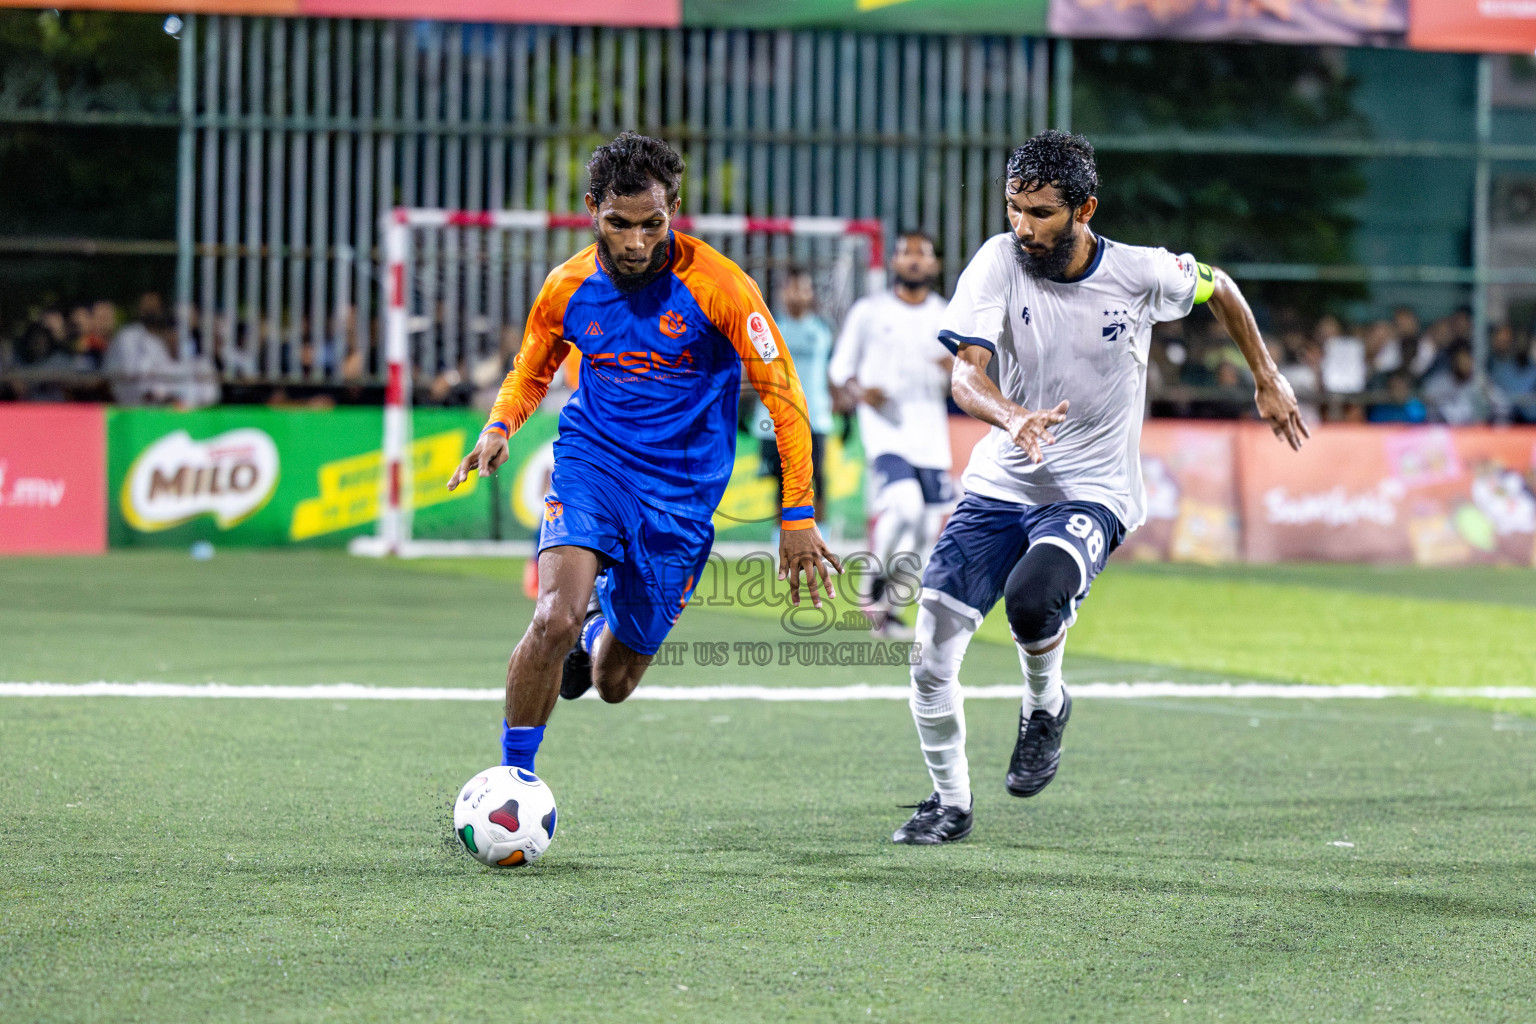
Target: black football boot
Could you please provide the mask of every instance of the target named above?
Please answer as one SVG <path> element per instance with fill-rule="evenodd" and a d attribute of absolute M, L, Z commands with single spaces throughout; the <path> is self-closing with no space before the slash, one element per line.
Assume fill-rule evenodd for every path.
<path fill-rule="evenodd" d="M 1031 797 L 1043 790 L 1055 776 L 1060 762 L 1062 736 L 1070 715 L 1072 703 L 1070 696 L 1063 687 L 1063 703 L 1059 714 L 1053 716 L 1042 708 L 1036 708 L 1026 721 L 1021 708 L 1019 734 L 1006 777 L 1006 788 L 1010 794 L 1020 797 Z"/>
<path fill-rule="evenodd" d="M 893 842 L 901 844 L 931 845 L 957 841 L 969 835 L 973 827 L 973 809 L 941 805 L 940 795 L 936 792 L 915 807 L 915 814 L 892 835 Z"/>

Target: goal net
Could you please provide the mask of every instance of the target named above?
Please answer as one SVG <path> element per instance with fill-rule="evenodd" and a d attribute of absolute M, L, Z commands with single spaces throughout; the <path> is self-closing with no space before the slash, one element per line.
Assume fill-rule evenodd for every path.
<path fill-rule="evenodd" d="M 588 215 L 509 210 L 488 212 L 398 207 L 384 217 L 381 285 L 385 312 L 382 348 L 385 389 L 378 532 L 352 541 L 354 555 L 416 557 L 532 553 L 547 491 L 556 416 L 580 374 L 574 365 L 558 376 L 542 408 L 512 439 L 510 461 L 494 477 L 472 477 L 451 495 L 443 484 L 472 444 L 522 339 L 526 315 L 549 270 L 591 241 Z M 771 306 L 792 267 L 809 270 L 816 290 L 816 311 L 836 331 L 855 299 L 884 285 L 882 228 L 879 221 L 824 217 L 757 218 L 727 215 L 676 216 L 674 229 L 700 237 L 732 259 L 754 278 Z M 757 460 L 757 445 L 749 433 L 739 439 L 736 468 L 715 525 L 724 545 L 765 541 L 777 519 L 777 492 Z M 836 531 L 863 532 L 858 453 L 835 437 L 824 464 Z M 743 426 L 751 428 L 752 408 L 744 398 Z"/>

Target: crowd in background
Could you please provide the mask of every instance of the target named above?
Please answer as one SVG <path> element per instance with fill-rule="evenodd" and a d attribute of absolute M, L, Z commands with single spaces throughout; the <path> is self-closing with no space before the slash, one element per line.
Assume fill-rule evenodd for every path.
<path fill-rule="evenodd" d="M 1301 400 L 1304 416 L 1311 421 L 1333 420 L 1385 423 L 1536 423 L 1536 336 L 1530 328 L 1500 324 L 1491 329 L 1484 378 L 1476 378 L 1471 314 L 1462 309 L 1425 325 L 1412 307 L 1399 306 L 1389 318 L 1350 325 L 1329 314 L 1306 326 L 1295 320 L 1264 333 L 1270 354 Z M 1153 412 L 1158 415 L 1221 418 L 1254 417 L 1252 377 L 1240 352 L 1211 317 L 1160 324 L 1154 330 L 1149 370 Z"/>
<path fill-rule="evenodd" d="M 128 317 L 112 301 L 103 299 L 41 310 L 15 338 L 0 337 L 0 401 L 108 401 L 125 406 L 166 405 L 194 409 L 224 402 L 329 407 L 339 400 L 377 400 L 377 394 L 365 396 L 370 380 L 366 359 L 353 338 L 356 312 L 350 308 L 317 340 L 312 335 L 308 318 L 303 318 L 297 338 L 285 337 L 270 363 L 247 336 L 248 323 L 236 324 L 231 345 L 210 345 L 192 310 L 185 352 L 174 317 L 159 292 L 141 294 Z M 256 329 L 264 337 L 267 322 L 263 319 Z"/>
<path fill-rule="evenodd" d="M 231 382 L 269 378 L 271 366 L 229 364 L 230 353 L 206 352 L 194 321 L 190 352 L 182 352 L 175 323 L 161 294 L 145 293 L 128 317 L 111 301 L 97 300 L 39 311 L 16 337 L 0 338 L 0 400 L 109 400 L 122 405 L 171 405 L 190 408 L 231 401 L 318 405 L 377 398 L 362 391 L 370 382 L 366 353 L 358 352 L 351 324 L 342 324 L 317 346 L 305 323 L 296 345 L 283 345 L 276 374 L 289 380 L 242 388 Z M 1536 423 L 1536 325 L 1499 324 L 1491 328 L 1484 376 L 1475 375 L 1471 315 L 1464 309 L 1424 324 L 1415 310 L 1404 305 L 1387 318 L 1350 325 L 1330 314 L 1307 323 L 1295 316 L 1275 315 L 1264 333 L 1273 359 L 1295 389 L 1308 419 L 1388 423 Z M 1153 415 L 1204 418 L 1253 417 L 1252 377 L 1240 352 L 1210 316 L 1202 314 L 1155 327 L 1149 366 L 1149 393 Z M 467 404 L 493 394 L 517 347 L 518 331 L 505 331 L 499 356 L 468 367 L 447 367 L 416 382 L 416 401 L 431 404 Z M 312 377 L 318 359 L 322 383 L 296 387 L 292 379 Z"/>

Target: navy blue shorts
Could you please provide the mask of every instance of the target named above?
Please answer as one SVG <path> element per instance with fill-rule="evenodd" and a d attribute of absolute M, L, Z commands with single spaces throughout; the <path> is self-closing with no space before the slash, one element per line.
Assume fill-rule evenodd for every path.
<path fill-rule="evenodd" d="M 626 646 L 641 654 L 654 656 L 681 613 L 705 569 L 714 536 L 714 524 L 670 513 L 646 504 L 616 479 L 590 464 L 572 460 L 556 460 L 539 540 L 539 551 L 562 545 L 582 546 L 600 554 L 604 567 L 596 582 L 596 593 L 611 632 Z"/>
<path fill-rule="evenodd" d="M 1115 548 L 1123 541 L 1126 530 L 1115 514 L 1103 504 L 1074 501 L 1029 506 L 970 494 L 961 501 L 940 535 L 923 576 L 924 597 L 937 594 L 938 601 L 979 623 L 1002 596 L 1010 572 L 1033 544 L 1050 544 L 1062 548 L 1076 561 L 1081 572 L 1081 584 L 1074 598 L 1073 614 Z"/>
<path fill-rule="evenodd" d="M 876 492 L 900 480 L 914 479 L 919 483 L 925 505 L 947 505 L 954 501 L 954 490 L 949 472 L 943 469 L 914 467 L 899 455 L 887 453 L 876 457 L 871 468 Z"/>

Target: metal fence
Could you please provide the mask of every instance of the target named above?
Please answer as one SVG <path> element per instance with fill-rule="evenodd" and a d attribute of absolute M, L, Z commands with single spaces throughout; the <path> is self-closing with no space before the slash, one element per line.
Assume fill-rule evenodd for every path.
<path fill-rule="evenodd" d="M 916 225 L 938 238 L 951 282 L 968 254 L 1003 221 L 1001 191 L 992 186 L 1010 145 L 1047 125 L 1051 51 L 1045 42 L 1031 39 L 692 30 L 625 30 L 209 16 L 185 20 L 182 44 L 178 294 L 231 377 L 326 380 L 342 374 L 341 351 L 362 353 L 369 376 L 377 374 L 377 223 L 381 211 L 395 205 L 477 209 L 580 210 L 589 149 L 626 127 L 667 138 L 686 159 L 683 211 L 763 216 L 828 215 L 881 219 L 887 232 Z M 561 231 L 535 243 L 527 256 L 537 276 L 581 244 L 580 231 Z M 788 244 L 786 240 L 736 239 L 727 254 L 760 263 L 746 247 Z M 516 323 L 527 311 L 508 304 L 505 317 Z"/>
<path fill-rule="evenodd" d="M 888 233 L 912 223 L 937 236 L 946 257 L 947 286 L 978 242 L 1003 224 L 1000 191 L 991 185 L 1010 146 L 1048 124 L 1069 127 L 1073 82 L 1072 43 L 1022 38 L 696 30 L 640 30 L 201 16 L 185 18 L 180 37 L 180 108 L 173 112 L 103 109 L 65 99 L 37 109 L 0 105 L 0 124 L 169 129 L 180 131 L 176 241 L 0 237 L 3 253 L 175 253 L 184 344 L 194 328 L 216 347 L 230 379 L 334 380 L 347 364 L 336 353 L 362 353 L 362 374 L 377 379 L 377 216 L 391 205 L 578 211 L 590 147 L 628 126 L 671 140 L 689 161 L 684 197 L 686 213 L 878 217 Z M 1184 131 L 1092 132 L 1099 152 L 1417 159 L 1476 168 L 1468 209 L 1471 260 L 1459 265 L 1224 264 L 1240 281 L 1355 281 L 1466 288 L 1482 345 L 1491 316 L 1536 286 L 1536 268 L 1501 251 L 1491 234 L 1494 169 L 1536 163 L 1536 139 L 1494 136 L 1494 58 L 1481 57 L 1474 81 L 1452 86 L 1475 91 L 1474 122 L 1466 138 L 1376 138 Z M 582 241 L 577 231 L 531 239 L 525 278 L 532 281 Z M 750 267 L 771 266 L 791 252 L 778 240 L 730 243 Z M 516 324 L 526 310 L 509 301 L 504 320 Z"/>

